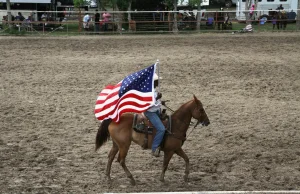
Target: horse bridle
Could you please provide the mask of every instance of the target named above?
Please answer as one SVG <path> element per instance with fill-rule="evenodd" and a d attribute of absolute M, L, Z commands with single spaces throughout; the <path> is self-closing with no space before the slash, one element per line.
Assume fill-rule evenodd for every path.
<path fill-rule="evenodd" d="M 175 111 L 171 109 L 171 108 L 166 105 L 162 105 L 165 106 L 170 112 L 174 113 Z M 195 128 L 202 122 L 198 120 L 197 121 L 197 122 L 194 127 Z M 192 120 L 189 125 L 195 124 L 194 123 Z M 185 124 L 187 124 L 185 122 L 181 121 L 182 122 Z M 196 106 L 193 111 L 197 108 Z"/>
<path fill-rule="evenodd" d="M 201 122 L 200 120 L 197 120 L 197 122 L 189 134 L 186 136 L 184 142 L 186 140 L 193 131 Z M 170 112 L 174 113 L 175 111 L 171 109 L 171 108 L 166 105 L 162 105 L 165 106 Z M 169 130 L 170 134 L 174 135 L 174 137 L 176 137 L 175 134 L 170 131 Z M 190 126 L 195 123 L 191 121 L 189 125 Z M 182 123 L 187 124 L 185 122 L 180 120 Z M 198 107 L 195 107 L 193 111 L 196 111 L 194 110 Z M 178 139 L 180 139 L 179 137 Z"/>

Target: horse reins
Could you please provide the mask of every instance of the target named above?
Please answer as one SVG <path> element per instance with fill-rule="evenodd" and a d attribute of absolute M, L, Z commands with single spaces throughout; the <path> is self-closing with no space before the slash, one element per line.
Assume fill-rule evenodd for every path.
<path fill-rule="evenodd" d="M 186 137 L 185 139 L 187 139 L 189 136 L 198 125 L 200 122 L 201 121 L 197 121 L 197 122 L 191 131 Z M 173 110 L 169 107 L 165 105 L 162 106 L 166 107 L 170 112 L 174 113 L 176 111 Z M 190 125 L 190 126 L 194 124 L 195 123 L 191 121 L 189 125 Z M 180 121 L 184 123 L 186 122 Z M 173 134 L 172 131 L 171 134 Z"/>

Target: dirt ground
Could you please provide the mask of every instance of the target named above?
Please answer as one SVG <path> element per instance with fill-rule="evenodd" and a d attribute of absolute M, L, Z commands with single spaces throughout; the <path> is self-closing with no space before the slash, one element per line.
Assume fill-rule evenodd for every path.
<path fill-rule="evenodd" d="M 149 35 L 69 37 L 0 37 L 1 54 L 0 61 L 1 78 L 0 125 L 0 193 L 76 193 L 181 191 L 300 190 L 300 64 L 299 60 L 300 40 L 299 33 L 259 33 L 250 35 L 244 34 Z M 160 73 L 163 78 L 161 88 L 164 100 L 171 100 L 168 104 L 173 110 L 190 100 L 194 93 L 202 102 L 212 124 L 207 127 L 197 127 L 194 131 L 188 130 L 189 136 L 183 147 L 190 160 L 190 174 L 188 183 L 184 183 L 184 161 L 176 155 L 172 158 L 163 183 L 159 181 L 163 157 L 155 158 L 150 155 L 150 150 L 143 150 L 138 146 L 133 144 L 127 158 L 127 165 L 137 182 L 137 186 L 131 186 L 123 170 L 117 162 L 112 163 L 112 185 L 108 184 L 104 174 L 107 162 L 107 155 L 112 145 L 110 140 L 98 152 L 94 152 L 94 142 L 99 123 L 93 114 L 96 97 L 106 84 L 115 84 L 129 74 L 154 63 L 156 59 L 160 59 Z"/>

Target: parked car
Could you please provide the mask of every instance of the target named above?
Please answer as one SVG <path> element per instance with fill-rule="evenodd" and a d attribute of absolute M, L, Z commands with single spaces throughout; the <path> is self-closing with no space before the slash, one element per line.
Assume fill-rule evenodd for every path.
<path fill-rule="evenodd" d="M 96 0 L 86 0 L 86 3 L 89 8 L 97 8 L 97 4 Z"/>
<path fill-rule="evenodd" d="M 296 22 L 297 14 L 293 11 L 289 12 L 288 11 L 287 16 L 289 21 L 287 22 L 291 23 L 295 23 Z"/>
<path fill-rule="evenodd" d="M 287 12 L 287 17 L 288 23 L 294 23 L 296 22 L 296 18 L 297 16 L 295 12 L 293 11 L 289 12 Z M 259 18 L 259 20 L 263 18 L 265 18 L 266 21 L 265 22 L 269 21 L 269 23 L 272 19 L 273 14 L 275 14 L 272 12 L 278 12 L 276 11 L 269 11 L 269 15 L 265 14 L 261 15 Z"/>

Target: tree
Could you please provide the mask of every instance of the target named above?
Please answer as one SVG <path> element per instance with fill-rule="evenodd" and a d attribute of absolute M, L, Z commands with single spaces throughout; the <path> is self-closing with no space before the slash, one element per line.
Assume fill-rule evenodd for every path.
<path fill-rule="evenodd" d="M 78 16 L 79 20 L 79 28 L 78 29 L 80 33 L 82 29 L 82 22 L 81 11 L 80 7 L 81 7 L 87 2 L 84 0 L 73 0 L 74 6 L 74 7 L 79 8 L 79 18 Z"/>
<path fill-rule="evenodd" d="M 127 11 L 127 10 L 129 6 L 129 3 L 131 7 L 131 4 L 132 0 L 112 0 L 113 7 L 116 7 L 118 12 L 118 24 L 117 22 L 118 30 L 121 34 L 122 32 L 122 23 L 124 16 L 125 15 L 121 12 L 123 11 Z"/>
<path fill-rule="evenodd" d="M 112 4 L 112 0 L 96 0 L 97 4 L 97 7 L 99 11 L 106 9 L 105 8 L 106 5 L 107 7 L 109 3 L 110 7 Z"/>
<path fill-rule="evenodd" d="M 112 7 L 118 11 L 118 23 L 117 21 L 118 30 L 121 34 L 122 30 L 122 26 L 124 17 L 124 11 L 128 11 L 128 21 L 131 21 L 131 14 L 130 14 L 132 2 L 135 0 L 97 0 L 99 10 L 101 10 L 101 8 L 104 8 L 104 4 L 111 4 Z M 99 3 L 102 3 L 100 7 Z M 130 26 L 129 24 L 129 28 L 130 30 Z"/>
<path fill-rule="evenodd" d="M 173 31 L 174 33 L 178 33 L 178 29 L 177 16 L 177 8 L 178 0 L 173 0 L 174 13 L 173 22 L 174 22 L 173 25 Z"/>
<path fill-rule="evenodd" d="M 112 0 L 114 6 L 115 5 L 116 5 L 118 10 L 120 11 L 118 15 L 119 22 L 117 23 L 118 27 L 118 30 L 121 34 L 122 30 L 122 22 L 124 17 L 124 13 L 120 12 L 123 11 L 128 11 L 127 20 L 128 18 L 128 29 L 132 31 L 131 26 L 132 28 L 131 23 L 133 22 L 132 20 L 130 11 L 133 11 L 131 10 L 132 2 L 136 0 Z"/>
<path fill-rule="evenodd" d="M 201 18 L 201 11 L 200 13 L 201 9 L 201 6 L 202 0 L 189 0 L 189 5 L 194 7 L 196 4 L 197 8 L 197 16 L 196 20 L 197 18 L 197 22 L 196 29 L 199 30 L 200 30 Z"/>
<path fill-rule="evenodd" d="M 251 0 L 249 1 L 250 0 L 246 0 L 245 5 L 245 11 L 246 23 L 249 24 L 249 18 L 250 20 L 249 12 L 248 11 L 251 5 Z"/>
<path fill-rule="evenodd" d="M 166 0 L 166 3 L 171 10 L 172 8 L 174 12 L 173 15 L 173 25 L 172 30 L 174 33 L 178 33 L 178 29 L 177 18 L 177 8 L 178 0 Z"/>
<path fill-rule="evenodd" d="M 74 6 L 74 7 L 79 8 L 84 5 L 85 5 L 86 1 L 84 0 L 73 0 Z"/>
<path fill-rule="evenodd" d="M 246 0 L 245 5 L 245 9 L 246 23 L 249 24 L 251 23 L 251 17 L 249 13 L 249 10 L 251 6 L 252 2 L 252 0 Z M 255 9 L 257 8 L 257 4 L 258 0 L 254 0 L 255 8 Z"/>
<path fill-rule="evenodd" d="M 296 21 L 297 30 L 300 30 L 300 0 L 298 0 L 298 4 L 297 13 L 297 23 Z"/>
<path fill-rule="evenodd" d="M 7 19 L 10 30 L 12 27 L 12 22 L 11 24 L 12 19 L 11 10 L 10 4 L 10 0 L 6 0 L 7 10 L 7 14 L 8 18 Z"/>
<path fill-rule="evenodd" d="M 97 6 L 99 11 L 102 10 L 101 7 L 102 3 L 101 5 L 101 0 L 97 0 L 96 3 L 97 1 Z"/>
<path fill-rule="evenodd" d="M 130 0 L 128 1 L 128 5 L 127 12 L 128 10 L 128 15 L 127 20 L 128 18 L 128 27 L 129 31 L 130 31 L 134 30 L 132 28 L 131 22 L 132 22 L 131 14 L 130 10 L 131 12 L 132 0 Z"/>
<path fill-rule="evenodd" d="M 127 7 L 128 15 L 128 21 L 132 20 L 130 10 L 131 12 L 132 0 L 128 0 L 128 9 Z"/>

